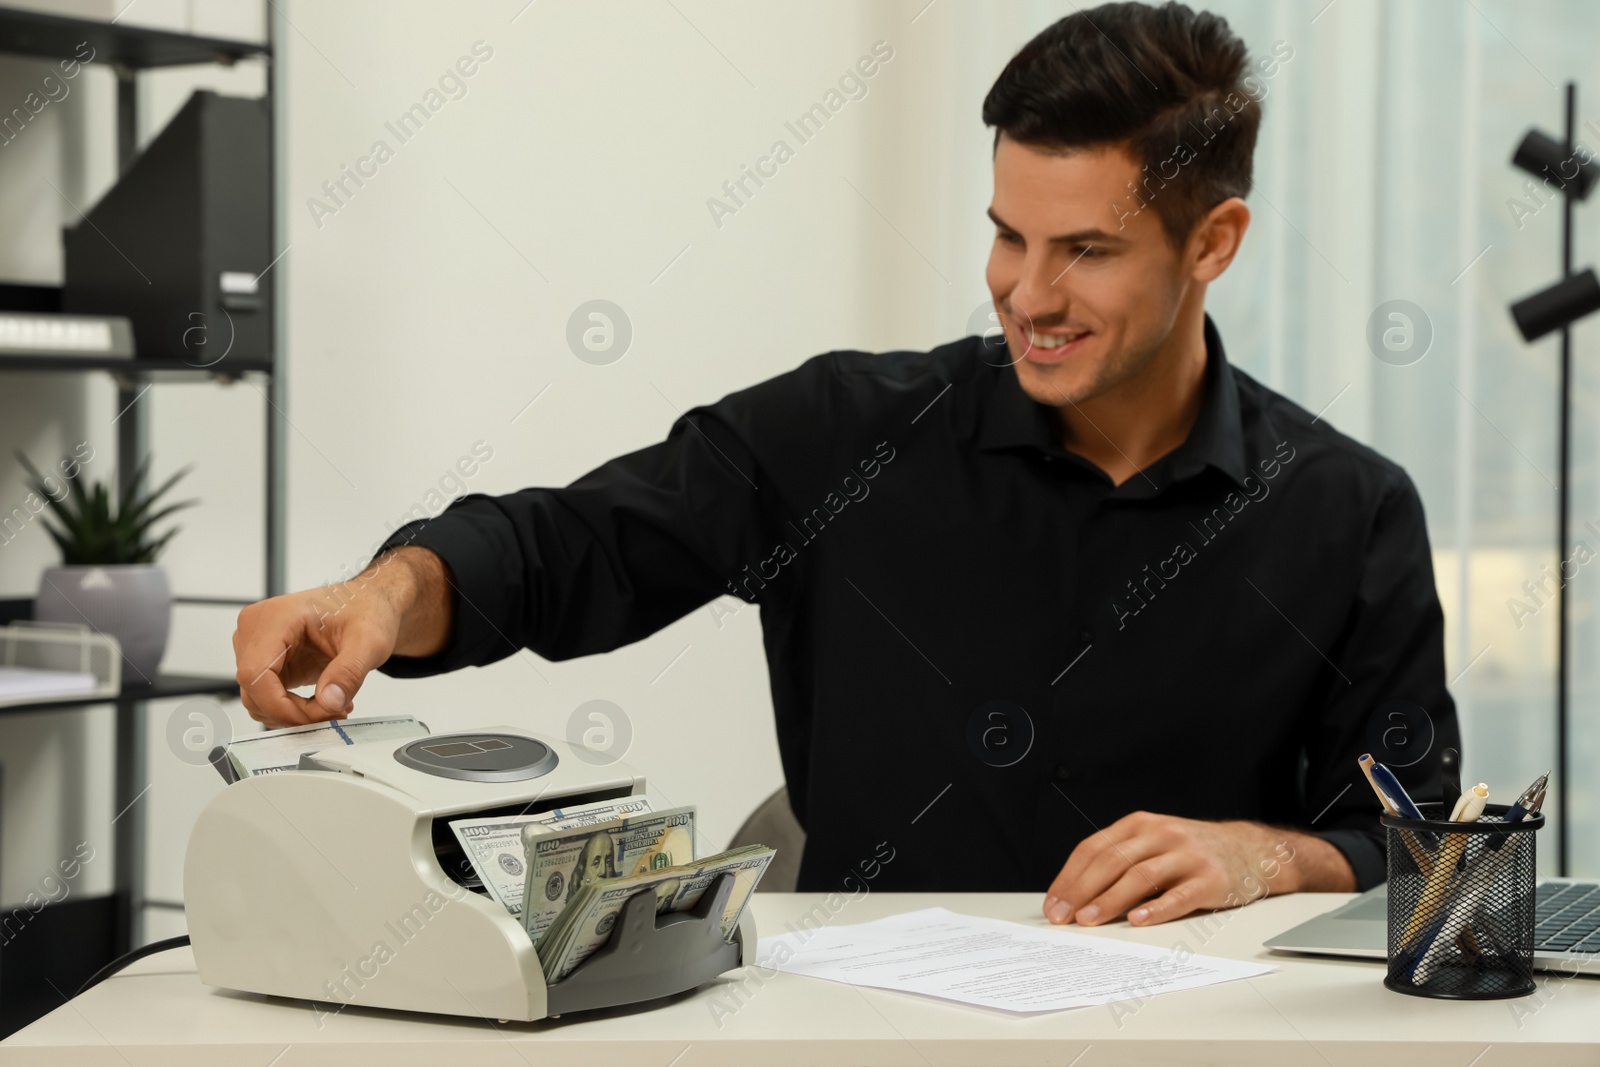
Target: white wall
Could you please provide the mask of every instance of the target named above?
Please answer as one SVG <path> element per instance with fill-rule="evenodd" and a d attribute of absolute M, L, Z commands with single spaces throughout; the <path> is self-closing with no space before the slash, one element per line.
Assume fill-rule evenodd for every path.
<path fill-rule="evenodd" d="M 891 190 L 875 188 L 870 134 L 907 76 L 904 27 L 853 6 L 590 5 L 510 2 L 451 9 L 415 2 L 377 20 L 366 7 L 298 4 L 285 9 L 296 28 L 284 58 L 287 216 L 290 387 L 291 585 L 319 583 L 361 564 L 372 547 L 480 439 L 495 451 L 470 488 L 483 493 L 565 483 L 610 457 L 660 439 L 680 410 L 778 373 L 827 348 L 875 343 L 874 276 L 890 251 L 894 270 L 923 270 L 848 183 L 893 209 Z M 438 729 L 502 720 L 561 735 L 576 707 L 595 698 L 617 703 L 632 721 L 632 760 L 672 802 L 698 804 L 708 847 L 721 847 L 757 802 L 781 784 L 757 612 L 720 619 L 709 608 L 612 655 L 553 665 L 527 654 L 489 668 L 421 682 L 369 681 L 357 711 L 413 711 Z M 577 304 L 598 297 L 620 304 L 633 324 L 633 346 L 619 363 L 593 367 L 567 349 L 565 323 Z M 897 47 L 897 54 L 810 144 L 799 145 L 782 124 L 817 101 L 881 37 Z M 492 52 L 466 86 L 404 146 L 383 125 L 399 116 L 479 41 Z M 715 226 L 705 201 L 782 137 L 797 153 L 738 213 Z M 315 218 L 306 201 L 381 138 L 397 151 L 335 214 Z"/>

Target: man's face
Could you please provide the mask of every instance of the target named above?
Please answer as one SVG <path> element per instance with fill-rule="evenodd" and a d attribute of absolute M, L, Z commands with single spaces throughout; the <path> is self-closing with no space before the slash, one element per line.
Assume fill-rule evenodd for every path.
<path fill-rule="evenodd" d="M 1002 135 L 994 159 L 994 193 L 990 213 L 998 228 L 985 273 L 1022 389 L 1037 402 L 1058 407 L 1090 401 L 1146 374 L 1171 332 L 1190 280 L 1183 255 L 1169 243 L 1150 197 L 1133 198 L 1133 189 L 1142 191 L 1140 167 L 1118 147 L 1102 147 L 1059 154 L 1024 145 Z M 1162 195 L 1157 181 L 1150 182 L 1156 196 Z"/>
<path fill-rule="evenodd" d="M 593 836 L 587 841 L 581 854 L 578 873 L 583 882 L 593 881 L 609 876 L 610 868 L 612 841 L 609 834 L 600 833 Z"/>

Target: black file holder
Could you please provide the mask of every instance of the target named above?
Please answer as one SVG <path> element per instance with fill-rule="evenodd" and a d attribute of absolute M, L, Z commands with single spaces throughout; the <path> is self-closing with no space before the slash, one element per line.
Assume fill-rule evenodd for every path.
<path fill-rule="evenodd" d="M 1526 996 L 1534 991 L 1533 970 L 1537 832 L 1545 823 L 1539 813 L 1513 823 L 1506 821 L 1507 805 L 1488 805 L 1478 822 L 1443 821 L 1441 805 L 1427 804 L 1418 807 L 1429 818 L 1414 820 L 1385 815 L 1380 820 L 1387 829 L 1388 923 L 1388 967 L 1384 984 L 1393 991 L 1429 998 L 1480 1000 Z"/>
<path fill-rule="evenodd" d="M 734 887 L 734 874 L 724 872 L 704 890 L 694 907 L 686 911 L 656 915 L 656 895 L 646 887 L 625 902 L 608 940 L 565 978 L 546 985 L 547 1016 L 556 1016 L 567 1012 L 632 1004 L 690 990 L 741 964 L 742 932 L 736 928 L 731 941 L 722 936 L 721 918 Z"/>

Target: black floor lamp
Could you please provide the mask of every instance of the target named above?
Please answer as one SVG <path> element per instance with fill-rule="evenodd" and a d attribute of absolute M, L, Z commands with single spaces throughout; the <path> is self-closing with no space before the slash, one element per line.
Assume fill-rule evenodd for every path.
<path fill-rule="evenodd" d="M 1594 186 L 1600 166 L 1593 161 L 1587 148 L 1581 154 L 1575 141 L 1576 83 L 1568 82 L 1565 92 L 1565 136 L 1560 142 L 1537 130 L 1529 130 L 1513 155 L 1512 163 L 1545 183 L 1546 189 L 1562 198 L 1561 281 L 1512 304 L 1510 311 L 1524 340 L 1531 342 L 1559 329 L 1561 370 L 1560 383 L 1558 503 L 1558 566 L 1557 773 L 1561 784 L 1557 794 L 1558 875 L 1567 876 L 1569 867 L 1569 834 L 1568 801 L 1572 779 L 1569 763 L 1568 653 L 1569 611 L 1564 567 L 1569 555 L 1570 488 L 1571 323 L 1600 308 L 1600 282 L 1592 268 L 1573 274 L 1573 204 L 1586 199 Z"/>

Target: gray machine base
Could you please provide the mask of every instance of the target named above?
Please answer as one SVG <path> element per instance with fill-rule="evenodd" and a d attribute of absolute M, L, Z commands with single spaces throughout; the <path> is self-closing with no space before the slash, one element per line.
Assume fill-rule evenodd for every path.
<path fill-rule="evenodd" d="M 630 1004 L 666 996 L 698 986 L 741 964 L 742 934 L 737 929 L 731 942 L 721 933 L 721 919 L 734 885 L 734 874 L 724 873 L 708 886 L 692 910 L 656 916 L 654 894 L 645 890 L 626 901 L 609 941 L 576 968 L 569 976 L 547 986 L 547 1015 L 554 1016 L 573 1011 Z"/>

